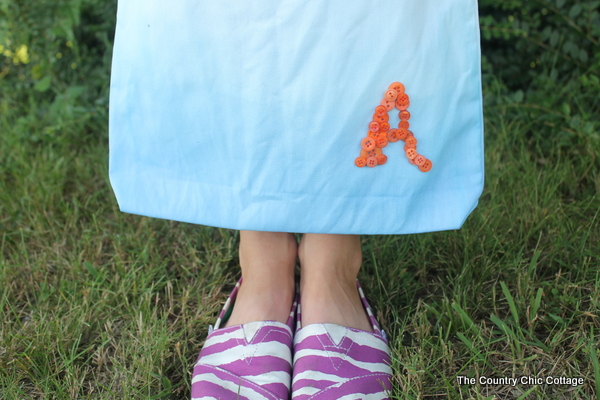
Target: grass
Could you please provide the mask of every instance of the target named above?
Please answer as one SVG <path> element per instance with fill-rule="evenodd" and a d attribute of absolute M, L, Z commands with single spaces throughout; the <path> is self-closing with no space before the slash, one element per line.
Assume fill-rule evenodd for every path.
<path fill-rule="evenodd" d="M 44 107 L 45 97 L 26 88 L 8 92 L 9 80 L 0 81 L 4 98 L 0 100 L 0 321 L 0 399 L 183 399 L 189 396 L 191 370 L 208 329 L 237 278 L 237 232 L 124 214 L 118 210 L 107 176 L 106 105 L 75 108 L 77 94 L 70 101 L 67 88 L 53 105 Z M 581 135 L 570 148 L 538 133 L 540 123 L 526 114 L 497 105 L 486 105 L 486 186 L 479 205 L 461 230 L 413 235 L 363 237 L 364 264 L 359 278 L 391 340 L 395 371 L 393 399 L 600 399 L 600 369 L 598 358 L 600 335 L 600 186 L 598 142 Z M 458 385 L 457 377 L 556 377 L 583 378 L 583 384 Z M 487 99 L 496 95 L 492 85 L 484 87 Z"/>

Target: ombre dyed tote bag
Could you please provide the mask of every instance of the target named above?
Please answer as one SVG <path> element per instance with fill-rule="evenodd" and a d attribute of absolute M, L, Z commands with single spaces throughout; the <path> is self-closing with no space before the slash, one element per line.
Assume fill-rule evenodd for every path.
<path fill-rule="evenodd" d="M 380 0 L 362 1 L 332 0 L 179 0 L 119 0 L 110 92 L 110 180 L 122 212 L 232 229 L 313 233 L 372 234 L 399 234 L 458 229 L 476 206 L 483 187 L 483 128 L 478 13 L 476 0 Z"/>

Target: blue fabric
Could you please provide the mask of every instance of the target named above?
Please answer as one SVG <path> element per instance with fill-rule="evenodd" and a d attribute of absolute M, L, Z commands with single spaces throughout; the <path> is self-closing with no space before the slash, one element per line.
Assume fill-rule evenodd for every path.
<path fill-rule="evenodd" d="M 379 0 L 363 1 L 333 0 L 177 0 L 119 0 L 112 70 L 110 104 L 110 180 L 123 212 L 234 229 L 320 233 L 397 234 L 457 229 L 476 206 L 483 187 L 483 128 L 477 0 Z M 373 114 L 390 83 L 402 81 L 410 98 L 410 129 L 418 140 L 417 150 L 433 162 L 432 171 L 425 173 L 408 163 L 401 140 L 382 149 L 389 159 L 384 166 L 358 168 L 354 163 Z M 390 112 L 390 125 L 398 125 L 398 110 Z"/>

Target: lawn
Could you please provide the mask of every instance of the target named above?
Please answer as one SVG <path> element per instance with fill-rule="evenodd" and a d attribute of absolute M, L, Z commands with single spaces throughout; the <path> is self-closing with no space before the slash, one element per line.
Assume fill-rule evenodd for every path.
<path fill-rule="evenodd" d="M 239 275 L 237 260 L 238 232 L 120 213 L 108 180 L 107 103 L 115 1 L 0 2 L 0 14 L 13 16 L 0 24 L 4 53 L 0 57 L 0 317 L 0 399 L 184 399 L 189 397 L 191 371 L 206 334 Z M 568 74 L 563 71 L 568 60 L 556 54 L 549 65 L 541 55 L 533 78 L 516 85 L 509 70 L 494 63 L 503 53 L 484 46 L 505 47 L 522 36 L 486 35 L 504 28 L 483 15 L 486 181 L 479 205 L 460 230 L 403 236 L 362 236 L 364 259 L 360 281 L 390 339 L 395 370 L 393 399 L 600 399 L 600 103 L 600 47 L 590 41 L 591 54 Z M 563 15 L 575 24 L 586 15 L 568 10 Z M 565 1 L 558 1 L 545 13 L 560 13 Z M 598 43 L 600 28 L 582 31 Z M 493 378 L 518 378 L 516 385 L 495 382 Z M 576 2 L 596 11 L 598 2 Z M 552 47 L 552 31 L 547 46 Z"/>

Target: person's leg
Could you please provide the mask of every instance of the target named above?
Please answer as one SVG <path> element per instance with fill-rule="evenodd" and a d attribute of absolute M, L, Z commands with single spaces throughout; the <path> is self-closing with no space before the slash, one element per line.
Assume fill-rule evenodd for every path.
<path fill-rule="evenodd" d="M 304 234 L 301 240 L 299 248 L 299 254 L 301 269 L 301 281 L 300 292 L 302 308 L 302 326 L 318 323 L 333 323 L 343 326 L 355 328 L 371 332 L 372 328 L 356 286 L 356 280 L 362 261 L 362 254 L 359 235 Z"/>
<path fill-rule="evenodd" d="M 295 236 L 290 233 L 274 232 L 240 231 L 240 238 L 239 257 L 243 281 L 240 287 L 232 313 L 225 326 L 230 326 L 257 321 L 277 321 L 285 323 L 288 319 L 295 292 L 294 283 L 294 272 L 297 256 L 297 242 Z"/>

